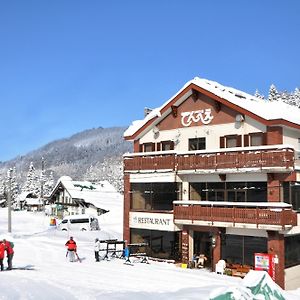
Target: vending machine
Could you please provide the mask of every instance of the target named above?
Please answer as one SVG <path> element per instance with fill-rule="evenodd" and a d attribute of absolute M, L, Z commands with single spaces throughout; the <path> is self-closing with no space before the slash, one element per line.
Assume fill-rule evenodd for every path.
<path fill-rule="evenodd" d="M 279 263 L 278 262 L 278 258 L 277 255 L 273 254 L 265 253 L 255 253 L 255 257 L 254 262 L 255 270 L 263 270 L 267 272 L 273 280 L 274 282 L 275 280 L 275 264 Z"/>

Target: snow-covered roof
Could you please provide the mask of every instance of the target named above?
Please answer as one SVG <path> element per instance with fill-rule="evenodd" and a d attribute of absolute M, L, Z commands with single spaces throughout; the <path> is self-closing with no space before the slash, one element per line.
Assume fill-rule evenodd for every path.
<path fill-rule="evenodd" d="M 26 204 L 32 206 L 42 205 L 43 203 L 41 199 L 39 198 L 26 198 Z"/>
<path fill-rule="evenodd" d="M 31 196 L 35 194 L 33 193 L 28 191 L 24 191 L 26 192 L 23 192 L 16 197 L 17 202 L 21 201 L 25 201 L 26 199 L 26 202 L 28 198 L 33 198 L 28 196 Z"/>
<path fill-rule="evenodd" d="M 217 82 L 197 77 L 193 78 L 195 79 L 189 81 L 173 96 L 161 106 L 153 110 L 142 120 L 133 121 L 129 128 L 124 133 L 124 137 L 131 137 L 145 125 L 156 117 L 161 117 L 163 108 L 165 107 L 189 86 L 194 86 L 204 90 L 216 96 L 229 102 L 237 107 L 250 112 L 268 121 L 282 119 L 295 124 L 300 125 L 300 108 L 285 103 L 280 101 L 275 101 L 271 102 L 267 100 L 261 99 L 231 87 L 227 87 L 222 85 Z M 191 94 L 191 89 L 181 96 L 186 98 Z"/>
<path fill-rule="evenodd" d="M 74 181 L 71 177 L 67 176 L 62 176 L 58 181 L 54 189 L 55 191 L 59 183 L 63 185 L 73 199 L 80 199 L 87 203 L 93 204 L 96 208 L 100 208 L 108 211 L 112 209 L 117 205 L 119 206 L 119 202 L 122 201 L 122 195 L 116 191 L 114 187 L 107 181 L 101 181 L 98 183 L 94 183 L 87 181 Z"/>

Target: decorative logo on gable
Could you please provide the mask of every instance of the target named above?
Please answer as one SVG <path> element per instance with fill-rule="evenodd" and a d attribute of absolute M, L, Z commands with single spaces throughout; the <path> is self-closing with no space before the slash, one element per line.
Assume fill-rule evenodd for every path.
<path fill-rule="evenodd" d="M 201 122 L 201 123 L 206 125 L 210 123 L 214 117 L 211 114 L 211 110 L 209 107 L 208 109 L 202 110 L 193 111 L 189 112 L 185 112 L 181 113 L 181 124 L 186 127 L 190 126 L 193 122 L 196 123 Z"/>

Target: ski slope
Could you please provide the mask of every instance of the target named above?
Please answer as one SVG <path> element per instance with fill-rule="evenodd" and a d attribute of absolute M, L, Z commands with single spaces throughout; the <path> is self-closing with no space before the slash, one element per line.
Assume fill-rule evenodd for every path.
<path fill-rule="evenodd" d="M 101 261 L 96 263 L 94 259 L 93 244 L 96 237 L 102 239 L 121 238 L 122 219 L 121 212 L 112 214 L 110 219 L 109 213 L 99 218 L 101 230 L 96 232 L 74 232 L 70 233 L 78 244 L 78 253 L 83 262 L 70 263 L 66 257 L 66 249 L 64 245 L 69 237 L 69 233 L 60 231 L 49 226 L 50 222 L 49 218 L 40 213 L 17 211 L 12 212 L 12 234 L 7 234 L 7 209 L 0 208 L 0 238 L 13 239 L 15 254 L 12 265 L 17 268 L 24 267 L 29 270 L 16 270 L 0 272 L 0 299 L 46 299 L 62 299 L 144 299 L 209 299 L 210 293 L 218 288 L 223 289 L 229 286 L 235 287 L 241 285 L 242 279 L 219 275 L 205 270 L 183 269 L 173 264 L 153 262 L 149 264 L 133 263 L 132 266 L 124 264 L 124 260 L 116 259 Z M 300 299 L 300 288 L 299 290 L 286 292 L 285 297 L 289 300 Z"/>

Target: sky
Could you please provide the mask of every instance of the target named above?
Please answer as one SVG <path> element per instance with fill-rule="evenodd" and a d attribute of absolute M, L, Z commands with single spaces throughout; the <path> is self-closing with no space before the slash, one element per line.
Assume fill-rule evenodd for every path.
<path fill-rule="evenodd" d="M 132 0 L 90 1 L 68 0 L 55 1 L 16 0 L 12 1 L 0 1 L 0 101 L 1 105 L 0 132 L 0 161 L 5 161 L 38 148 L 54 140 L 68 137 L 83 130 L 100 127 L 129 126 L 133 120 L 142 119 L 145 107 L 155 108 L 161 105 L 174 94 L 188 81 L 197 76 L 209 79 L 254 95 L 256 89 L 266 95 L 272 82 L 281 91 L 286 90 L 290 92 L 300 85 L 300 20 L 299 16 L 300 2 L 296 0 L 254 0 L 250 1 L 230 0 L 184 0 L 158 0 L 146 1 Z"/>

